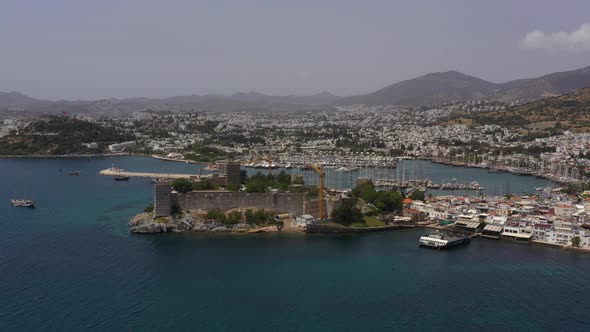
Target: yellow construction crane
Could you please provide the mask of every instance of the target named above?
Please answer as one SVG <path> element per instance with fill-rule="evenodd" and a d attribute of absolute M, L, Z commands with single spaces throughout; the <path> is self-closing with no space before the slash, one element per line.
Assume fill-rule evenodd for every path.
<path fill-rule="evenodd" d="M 316 165 L 312 164 L 309 164 L 310 167 L 319 174 L 319 191 L 318 195 L 319 199 L 319 220 L 323 220 L 324 218 L 323 213 L 324 215 L 323 206 L 323 192 L 324 188 L 323 184 L 324 180 L 324 173 L 321 167 L 321 166 Z"/>

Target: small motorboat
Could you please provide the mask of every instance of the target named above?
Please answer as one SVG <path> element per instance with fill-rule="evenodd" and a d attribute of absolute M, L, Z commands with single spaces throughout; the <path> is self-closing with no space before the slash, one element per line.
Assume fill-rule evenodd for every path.
<path fill-rule="evenodd" d="M 127 181 L 131 178 L 128 176 L 118 176 L 113 178 L 115 179 L 113 180 L 118 181 Z"/>
<path fill-rule="evenodd" d="M 13 199 L 9 201 L 15 207 L 21 207 L 34 208 L 36 207 L 35 202 L 31 200 L 17 199 Z"/>
<path fill-rule="evenodd" d="M 73 176 L 77 176 L 81 174 L 81 171 L 71 171 L 73 172 L 69 172 L 68 174 Z"/>

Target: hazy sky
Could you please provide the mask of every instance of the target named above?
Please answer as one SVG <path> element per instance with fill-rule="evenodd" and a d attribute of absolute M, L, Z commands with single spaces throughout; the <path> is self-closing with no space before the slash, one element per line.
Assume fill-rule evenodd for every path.
<path fill-rule="evenodd" d="M 20 91 L 34 97 L 52 99 L 88 99 L 139 96 L 157 97 L 188 94 L 223 93 L 257 91 L 269 94 L 309 94 L 326 90 L 342 96 L 370 92 L 392 83 L 436 71 L 455 70 L 496 82 L 578 68 L 590 65 L 590 23 L 590 1 L 540 0 L 371 1 L 323 0 L 258 1 L 94 0 L 0 0 L 0 91 Z"/>

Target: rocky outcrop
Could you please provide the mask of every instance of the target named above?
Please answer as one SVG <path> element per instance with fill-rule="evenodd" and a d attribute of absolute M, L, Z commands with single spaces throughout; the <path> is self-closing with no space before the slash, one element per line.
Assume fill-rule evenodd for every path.
<path fill-rule="evenodd" d="M 181 226 L 170 217 L 164 218 L 154 218 L 153 213 L 142 213 L 135 216 L 129 221 L 129 225 L 132 226 L 131 231 L 132 233 L 145 234 L 163 233 L 176 231 L 183 226 Z"/>
<path fill-rule="evenodd" d="M 132 233 L 145 234 L 164 233 L 174 231 L 176 231 L 176 225 L 168 225 L 161 223 L 148 223 L 150 224 L 141 225 L 133 227 L 131 230 Z"/>
<path fill-rule="evenodd" d="M 207 220 L 202 218 L 197 215 L 190 213 L 185 213 L 169 217 L 161 217 L 155 218 L 153 213 L 140 213 L 132 218 L 128 223 L 131 227 L 130 232 L 140 234 L 152 234 L 172 232 L 230 232 L 247 233 L 276 232 L 280 230 L 275 226 L 264 227 L 260 228 L 246 223 L 240 223 L 232 225 L 226 225 L 220 222 L 213 220 Z"/>

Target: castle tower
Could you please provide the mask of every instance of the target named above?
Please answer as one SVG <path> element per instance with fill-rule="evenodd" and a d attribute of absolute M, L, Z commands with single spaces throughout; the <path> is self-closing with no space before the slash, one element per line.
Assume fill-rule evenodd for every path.
<path fill-rule="evenodd" d="M 172 199 L 171 194 L 172 188 L 169 183 L 161 183 L 159 182 L 154 185 L 154 207 L 155 217 L 159 217 L 170 216 L 172 212 Z"/>

